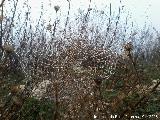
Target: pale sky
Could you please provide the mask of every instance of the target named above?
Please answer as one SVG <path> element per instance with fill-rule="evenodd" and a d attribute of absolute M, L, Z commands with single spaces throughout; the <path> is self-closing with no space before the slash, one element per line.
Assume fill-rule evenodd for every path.
<path fill-rule="evenodd" d="M 160 10 L 159 6 L 160 4 L 160 0 L 121 0 L 122 4 L 123 5 L 125 6 L 126 11 L 129 11 L 132 16 L 133 20 L 137 22 L 137 24 L 142 25 L 143 25 L 145 21 L 150 24 L 150 23 L 158 29 L 160 29 Z M 120 1 L 120 0 L 91 0 L 92 4 L 91 3 L 91 7 L 93 7 L 96 5 L 98 9 L 102 9 L 103 8 L 107 5 L 109 6 L 109 3 L 112 3 L 112 7 L 114 10 L 114 6 L 116 8 L 118 8 Z M 76 11 L 78 8 L 87 9 L 89 4 L 89 0 L 71 0 L 71 10 L 76 12 Z M 59 5 L 61 7 L 61 11 L 65 12 L 64 13 L 65 15 L 66 11 L 67 13 L 66 8 L 68 8 L 68 4 L 67 0 L 50 0 L 53 6 L 55 5 Z M 33 11 L 35 12 L 36 15 L 36 10 L 37 12 L 40 5 L 44 0 L 29 0 L 32 1 L 31 4 L 31 6 L 33 7 Z M 49 4 L 49 0 L 45 0 L 44 4 Z M 51 12 L 50 14 L 52 14 Z"/>
<path fill-rule="evenodd" d="M 138 24 L 139 26 L 143 26 L 146 21 L 149 24 L 151 24 L 159 30 L 160 30 L 160 8 L 160 0 L 121 0 L 121 5 L 124 5 L 125 7 L 126 14 L 128 10 L 132 17 L 132 20 Z M 38 18 L 40 14 L 42 2 L 44 4 L 44 8 L 46 16 L 46 18 L 54 18 L 55 14 L 55 12 L 53 6 L 57 5 L 60 6 L 60 10 L 61 16 L 63 16 L 67 15 L 68 5 L 68 4 L 67 0 L 19 0 L 19 6 L 22 6 L 22 3 L 25 1 L 29 1 L 29 5 L 31 6 L 31 11 L 32 19 L 37 18 Z M 104 10 L 105 6 L 109 6 L 110 3 L 112 3 L 112 7 L 113 11 L 118 11 L 118 8 L 120 4 L 120 0 L 91 0 L 91 8 L 95 8 L 95 7 L 100 10 Z M 74 15 L 76 12 L 77 14 L 77 9 L 80 8 L 83 10 L 87 10 L 89 3 L 90 0 L 70 0 L 71 2 L 71 13 L 69 14 Z M 9 3 L 12 0 L 8 1 L 7 0 L 5 1 Z M 51 6 L 49 6 L 50 4 L 51 2 Z M 23 7 L 22 10 L 23 12 Z M 110 9 L 105 9 L 108 10 Z"/>

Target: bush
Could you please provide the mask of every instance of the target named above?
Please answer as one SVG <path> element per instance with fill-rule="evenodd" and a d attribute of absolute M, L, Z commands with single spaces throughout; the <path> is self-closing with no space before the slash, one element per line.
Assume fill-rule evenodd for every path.
<path fill-rule="evenodd" d="M 34 98 L 27 98 L 20 111 L 20 112 L 19 116 L 20 115 L 17 120 L 40 120 L 38 119 L 43 120 L 52 120 L 55 107 L 54 109 L 54 103 L 52 103 L 52 102 L 48 100 L 42 101 L 40 101 Z"/>

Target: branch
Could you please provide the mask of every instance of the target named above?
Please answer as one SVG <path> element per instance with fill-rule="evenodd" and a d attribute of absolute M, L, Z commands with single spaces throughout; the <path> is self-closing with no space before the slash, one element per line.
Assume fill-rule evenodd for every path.
<path fill-rule="evenodd" d="M 2 7 L 4 2 L 6 1 L 4 0 L 2 0 L 1 5 L 0 3 L 0 7 Z"/>

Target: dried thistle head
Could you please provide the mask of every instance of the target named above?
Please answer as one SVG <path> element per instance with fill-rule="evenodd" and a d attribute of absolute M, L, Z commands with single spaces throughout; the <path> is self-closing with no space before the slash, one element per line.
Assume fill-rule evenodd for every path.
<path fill-rule="evenodd" d="M 13 94 L 19 93 L 20 91 L 20 89 L 18 85 L 15 85 L 10 87 L 10 92 Z"/>
<path fill-rule="evenodd" d="M 57 5 L 55 6 L 54 7 L 54 8 L 56 12 L 57 13 L 60 8 L 61 7 Z"/>
<path fill-rule="evenodd" d="M 133 45 L 132 42 L 129 42 L 123 45 L 124 52 L 123 50 L 123 59 L 128 59 L 129 56 L 131 56 L 131 53 L 133 49 Z"/>
<path fill-rule="evenodd" d="M 132 51 L 133 50 L 133 46 L 132 42 L 128 42 L 128 43 L 124 45 L 124 50 L 127 51 Z"/>
<path fill-rule="evenodd" d="M 88 11 L 91 11 L 92 9 L 93 8 L 88 8 Z"/>
<path fill-rule="evenodd" d="M 53 26 L 49 23 L 47 26 L 47 30 L 51 31 L 52 27 Z"/>
<path fill-rule="evenodd" d="M 11 45 L 6 43 L 3 45 L 3 50 L 4 48 L 5 52 L 10 53 L 14 52 L 14 47 Z"/>

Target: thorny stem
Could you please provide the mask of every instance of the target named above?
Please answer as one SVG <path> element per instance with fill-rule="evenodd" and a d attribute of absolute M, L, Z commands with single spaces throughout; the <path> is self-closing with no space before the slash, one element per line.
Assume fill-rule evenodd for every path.
<path fill-rule="evenodd" d="M 133 55 L 132 57 L 131 53 L 129 53 L 129 58 L 131 61 L 136 75 L 139 83 L 140 79 L 140 77 L 139 76 L 136 68 L 136 64 L 134 60 L 133 59 Z"/>
<path fill-rule="evenodd" d="M 54 116 L 54 120 L 57 120 L 58 118 L 58 109 L 59 105 L 58 98 L 58 81 L 56 79 L 54 83 L 55 93 L 55 110 L 53 118 Z M 53 82 L 53 77 L 54 77 L 53 73 L 51 73 L 52 79 Z M 58 69 L 58 71 L 59 71 L 59 70 Z M 57 78 L 57 77 L 56 76 L 56 78 Z"/>
<path fill-rule="evenodd" d="M 83 20 L 84 23 L 88 21 L 88 18 L 90 14 L 91 9 L 90 11 L 91 7 L 90 8 L 91 4 L 91 0 L 88 2 L 90 2 L 88 8 L 88 10 L 84 18 L 84 22 Z"/>
<path fill-rule="evenodd" d="M 6 1 L 4 0 L 2 0 L 1 5 L 0 3 L 0 7 L 2 7 L 4 2 Z"/>
<path fill-rule="evenodd" d="M 1 4 L 0 3 L 0 7 L 2 7 L 1 14 L 1 18 L 2 18 L 0 22 L 1 28 L 1 32 L 0 35 L 1 33 L 0 38 L 0 48 L 2 51 L 2 43 L 3 33 L 3 29 L 2 25 L 3 21 L 3 4 L 5 0 L 3 0 Z"/>
<path fill-rule="evenodd" d="M 68 11 L 66 20 L 65 27 L 64 31 L 66 32 L 66 28 L 69 21 L 70 8 L 71 8 L 70 4 L 70 0 L 67 0 L 69 5 L 68 6 Z"/>
<path fill-rule="evenodd" d="M 53 34 L 52 32 L 53 39 L 52 37 L 52 41 L 55 36 L 56 30 L 56 29 L 58 22 L 57 18 L 54 23 Z"/>
<path fill-rule="evenodd" d="M 55 86 L 55 97 L 56 101 L 55 102 L 55 110 L 54 119 L 57 120 L 58 118 L 58 105 L 59 107 L 58 98 L 58 84 L 56 79 Z"/>
<path fill-rule="evenodd" d="M 8 32 L 10 33 L 12 29 L 12 27 L 14 20 L 15 15 L 17 8 L 18 0 L 16 0 L 16 4 L 14 1 L 14 10 L 13 15 L 11 21 L 11 23 L 9 27 L 9 31 Z M 8 34 L 6 38 L 7 41 L 8 39 L 10 34 Z"/>

